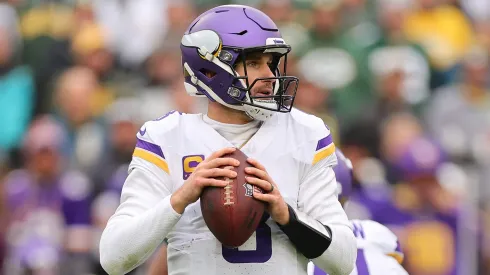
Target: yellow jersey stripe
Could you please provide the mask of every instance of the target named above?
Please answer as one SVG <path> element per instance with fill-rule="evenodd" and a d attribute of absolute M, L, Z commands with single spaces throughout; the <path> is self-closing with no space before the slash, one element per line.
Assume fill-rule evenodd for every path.
<path fill-rule="evenodd" d="M 167 162 L 163 159 L 157 156 L 156 155 L 145 150 L 140 148 L 135 148 L 133 155 L 134 157 L 138 157 L 147 161 L 157 166 L 169 174 L 169 168 Z"/>
<path fill-rule="evenodd" d="M 315 154 L 313 160 L 313 164 L 315 164 L 325 158 L 331 155 L 335 152 L 335 145 L 336 144 L 332 143 L 330 145 L 326 147 L 322 150 Z"/>
<path fill-rule="evenodd" d="M 387 255 L 396 259 L 399 264 L 402 264 L 404 259 L 404 255 L 400 253 L 394 252 L 390 253 L 387 254 Z"/>

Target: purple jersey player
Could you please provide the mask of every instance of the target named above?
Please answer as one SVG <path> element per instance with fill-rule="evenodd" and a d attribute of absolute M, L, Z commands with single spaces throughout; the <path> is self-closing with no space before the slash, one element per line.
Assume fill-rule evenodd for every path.
<path fill-rule="evenodd" d="M 15 170 L 7 176 L 5 185 L 6 201 L 8 212 L 7 239 L 7 253 L 6 270 L 7 274 L 24 274 L 28 272 L 35 274 L 56 274 L 70 270 L 70 274 L 79 274 L 80 270 L 72 270 L 74 261 L 65 261 L 65 253 L 82 254 L 88 252 L 91 245 L 90 204 L 91 184 L 84 174 L 75 171 L 61 172 L 61 159 L 59 150 L 61 133 L 54 122 L 47 117 L 43 117 L 35 122 L 29 131 L 24 146 L 27 161 L 25 169 Z M 83 267 L 77 266 L 76 269 Z"/>
<path fill-rule="evenodd" d="M 108 221 L 100 240 L 100 263 L 109 274 L 127 273 L 145 262 L 167 237 L 168 274 L 240 274 L 297 275 L 306 273 L 306 264 L 309 259 L 331 273 L 348 275 L 353 268 L 356 254 L 355 239 L 345 214 L 335 194 L 336 184 L 332 166 L 336 164 L 335 147 L 329 130 L 320 118 L 300 111 L 293 107 L 299 78 L 287 74 L 287 57 L 292 47 L 283 39 L 277 26 L 266 14 L 254 8 L 242 5 L 225 5 L 210 9 L 197 17 L 183 34 L 180 45 L 182 56 L 183 87 L 189 95 L 208 98 L 206 113 L 190 114 L 174 112 L 144 124 L 140 130 L 118 208 Z M 236 178 L 236 172 L 223 167 L 240 165 L 238 161 L 225 156 L 237 148 L 250 157 L 247 161 L 253 166 L 246 169 L 248 183 L 264 189 L 265 193 L 252 192 L 253 198 L 266 202 L 268 214 L 249 241 L 240 247 L 231 249 L 222 245 L 209 230 L 202 217 L 199 201 L 200 194 L 205 186 L 225 187 L 230 183 L 221 178 Z"/>

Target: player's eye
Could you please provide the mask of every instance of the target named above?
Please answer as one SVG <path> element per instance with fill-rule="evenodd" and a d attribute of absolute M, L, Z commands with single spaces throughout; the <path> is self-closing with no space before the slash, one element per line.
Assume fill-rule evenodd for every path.
<path fill-rule="evenodd" d="M 256 61 L 247 61 L 247 67 L 257 68 L 259 67 L 259 63 Z"/>

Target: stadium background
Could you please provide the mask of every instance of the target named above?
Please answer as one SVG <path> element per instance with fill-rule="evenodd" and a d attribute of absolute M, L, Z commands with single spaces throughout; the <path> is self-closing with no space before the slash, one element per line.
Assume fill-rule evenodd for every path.
<path fill-rule="evenodd" d="M 259 7 L 277 22 L 285 39 L 293 48 L 289 61 L 289 74 L 300 76 L 300 86 L 295 104 L 299 108 L 322 117 L 332 130 L 336 143 L 353 162 L 356 179 L 355 191 L 346 209 L 351 218 L 370 218 L 389 226 L 399 237 L 406 256 L 405 265 L 412 275 L 490 274 L 490 22 L 490 1 L 483 0 L 250 0 L 246 4 Z M 94 1 L 2 0 L 0 4 L 0 203 L 0 258 L 4 274 L 105 274 L 98 265 L 97 245 L 101 230 L 117 205 L 135 142 L 135 134 L 144 121 L 154 119 L 173 109 L 190 113 L 205 110 L 206 102 L 187 96 L 183 89 L 179 47 L 180 38 L 191 20 L 207 7 L 241 1 L 209 0 L 104 0 Z M 133 274 L 145 274 L 144 266 L 136 270 Z"/>

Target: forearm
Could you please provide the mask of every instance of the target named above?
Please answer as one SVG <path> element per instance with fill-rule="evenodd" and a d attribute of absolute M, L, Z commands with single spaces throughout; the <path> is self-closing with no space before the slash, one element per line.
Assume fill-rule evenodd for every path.
<path fill-rule="evenodd" d="M 347 225 L 337 224 L 325 225 L 304 213 L 294 209 L 288 205 L 290 219 L 289 223 L 280 227 L 290 240 L 301 253 L 329 274 L 335 275 L 340 274 L 350 274 L 354 266 L 356 255 L 356 244 L 352 231 Z"/>
<path fill-rule="evenodd" d="M 314 166 L 303 180 L 299 195 L 297 208 L 293 209 L 298 220 L 298 227 L 304 227 L 301 239 L 296 242 L 306 242 L 304 250 L 308 249 L 309 251 L 302 252 L 305 256 L 313 261 L 315 265 L 322 269 L 330 275 L 347 275 L 351 273 L 355 265 L 357 249 L 356 241 L 346 214 L 341 205 L 337 197 L 337 183 L 335 174 L 328 159 L 321 161 Z"/>
<path fill-rule="evenodd" d="M 149 210 L 145 213 L 137 217 L 113 217 L 109 222 L 101 237 L 100 246 L 100 256 L 101 264 L 108 274 L 124 274 L 130 271 L 145 261 L 156 249 L 178 221 L 180 217 L 173 209 L 169 202 L 170 197 L 167 197 L 155 207 Z"/>
<path fill-rule="evenodd" d="M 134 171 L 128 178 L 123 189 L 122 200 L 123 202 L 109 221 L 101 237 L 100 244 L 100 258 L 101 264 L 105 271 L 110 274 L 124 274 L 135 268 L 146 260 L 156 249 L 178 221 L 180 218 L 180 214 L 176 213 L 170 203 L 170 194 L 161 199 L 156 195 L 150 193 L 157 193 L 150 185 L 148 176 L 142 175 L 140 171 Z M 152 203 L 156 196 L 158 200 L 156 203 Z M 143 189 L 144 186 L 150 186 L 149 188 Z"/>
<path fill-rule="evenodd" d="M 343 225 L 329 225 L 332 232 L 332 241 L 329 247 L 320 255 L 312 260 L 314 264 L 329 274 L 334 275 L 347 275 L 351 273 L 355 266 L 357 251 L 357 245 L 351 229 L 347 226 Z"/>

